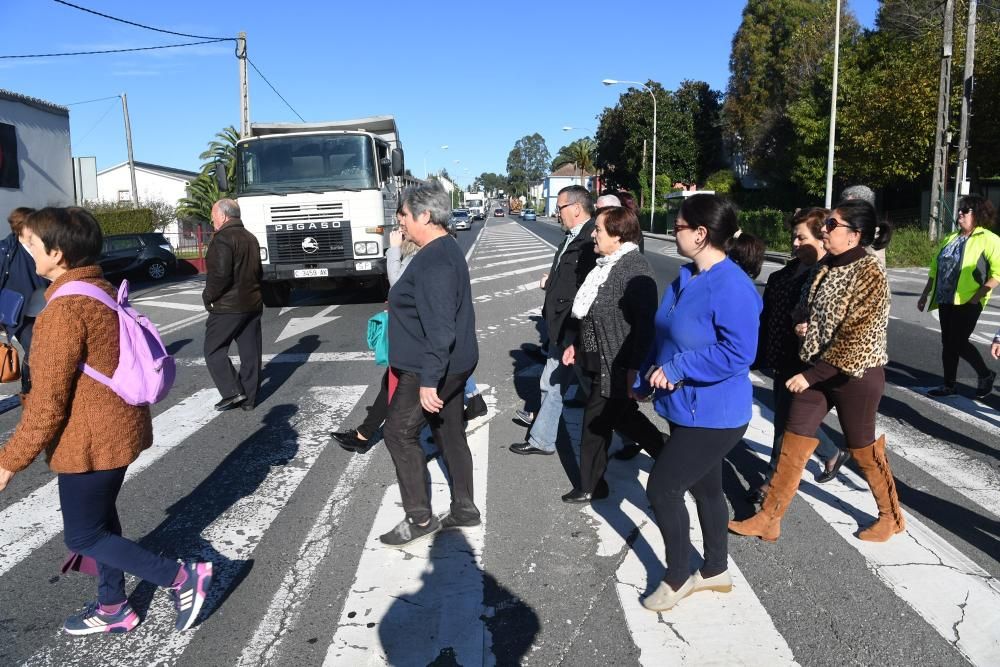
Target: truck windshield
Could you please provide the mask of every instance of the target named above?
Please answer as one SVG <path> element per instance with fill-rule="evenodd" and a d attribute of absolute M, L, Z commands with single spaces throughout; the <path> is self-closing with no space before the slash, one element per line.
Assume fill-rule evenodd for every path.
<path fill-rule="evenodd" d="M 247 195 L 279 192 L 314 191 L 378 188 L 378 183 L 370 137 L 363 135 L 311 135 L 268 138 L 239 145 L 237 154 L 239 179 L 238 194 Z"/>

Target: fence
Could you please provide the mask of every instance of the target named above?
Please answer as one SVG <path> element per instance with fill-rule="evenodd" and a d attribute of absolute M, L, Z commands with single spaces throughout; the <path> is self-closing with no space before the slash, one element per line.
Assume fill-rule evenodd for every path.
<path fill-rule="evenodd" d="M 164 232 L 163 234 L 171 245 L 174 253 L 178 260 L 179 268 L 182 272 L 190 272 L 193 268 L 193 272 L 205 273 L 205 255 L 214 231 L 199 226 L 172 232 Z"/>

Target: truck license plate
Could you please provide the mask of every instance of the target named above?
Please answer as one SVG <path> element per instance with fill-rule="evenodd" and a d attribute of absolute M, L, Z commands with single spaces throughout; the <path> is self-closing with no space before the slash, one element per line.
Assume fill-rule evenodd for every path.
<path fill-rule="evenodd" d="M 325 277 L 329 275 L 328 269 L 324 268 L 314 268 L 310 269 L 298 269 L 294 270 L 293 274 L 295 278 L 302 278 Z"/>
<path fill-rule="evenodd" d="M 372 270 L 372 262 L 368 261 L 355 262 L 355 271 L 368 271 Z"/>

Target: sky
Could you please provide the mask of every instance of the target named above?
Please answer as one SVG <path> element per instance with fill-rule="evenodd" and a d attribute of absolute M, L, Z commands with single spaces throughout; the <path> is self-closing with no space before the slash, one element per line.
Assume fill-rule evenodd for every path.
<path fill-rule="evenodd" d="M 731 41 L 740 23 L 744 0 L 619 0 L 614 3 L 580 0 L 572 4 L 516 0 L 463 3 L 448 2 L 284 0 L 267 11 L 254 10 L 261 2 L 174 0 L 168 3 L 125 0 L 74 0 L 74 4 L 130 21 L 191 35 L 227 37 L 246 31 L 249 57 L 297 113 L 310 122 L 388 114 L 396 117 L 407 166 L 417 177 L 444 168 L 464 187 L 482 172 L 506 172 L 506 158 L 516 139 L 539 132 L 552 153 L 573 140 L 592 134 L 602 109 L 614 105 L 626 86 L 602 86 L 602 79 L 657 81 L 671 90 L 685 79 L 707 81 L 714 89 L 725 90 Z M 127 93 L 136 160 L 195 171 L 201 166 L 198 156 L 222 127 L 239 124 L 239 74 L 232 41 L 134 53 L 0 60 L 0 88 L 64 105 Z M 114 22 L 49 0 L 0 0 L 1 56 L 144 47 L 195 41 Z M 69 106 L 73 156 L 96 156 L 99 170 L 127 160 L 121 104 L 117 98 Z M 249 75 L 250 121 L 297 122 L 296 116 L 252 68 Z M 872 27 L 879 0 L 845 0 L 864 27 Z"/>

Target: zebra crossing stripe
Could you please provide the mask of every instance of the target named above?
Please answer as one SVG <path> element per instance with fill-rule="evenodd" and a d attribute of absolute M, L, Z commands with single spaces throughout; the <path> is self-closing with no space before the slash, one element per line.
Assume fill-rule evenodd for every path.
<path fill-rule="evenodd" d="M 61 531 L 62 527 L 57 482 L 53 479 L 0 512 L 0 577 Z M 214 408 L 214 403 L 221 399 L 215 388 L 200 390 L 157 416 L 153 420 L 154 443 L 152 447 L 142 454 L 128 469 L 126 476 L 127 481 L 151 465 L 220 414 Z"/>
<path fill-rule="evenodd" d="M 448 648 L 452 651 L 449 664 L 474 665 L 493 664 L 492 638 L 484 623 L 482 561 L 486 521 L 489 444 L 489 421 L 469 433 L 468 440 L 473 457 L 475 501 L 482 514 L 482 524 L 476 527 L 444 532 L 404 549 L 387 548 L 379 542 L 378 536 L 392 529 L 402 518 L 399 484 L 393 484 L 386 492 L 371 529 L 324 663 L 325 667 L 382 664 L 432 665 Z M 450 503 L 449 485 L 439 463 L 428 463 L 431 475 L 432 505 L 437 515 L 446 510 Z M 495 409 L 495 395 L 483 393 L 492 414 Z M 428 638 L 428 628 L 434 628 L 433 641 Z"/>
<path fill-rule="evenodd" d="M 551 258 L 551 253 L 543 248 L 542 254 L 536 254 L 532 256 L 518 259 L 507 260 L 481 265 L 475 266 L 473 270 L 479 271 L 499 266 L 514 264 L 518 264 L 524 262 L 538 261 L 547 258 Z"/>
<path fill-rule="evenodd" d="M 845 466 L 840 473 L 849 483 L 828 483 L 821 493 L 805 493 L 800 489 L 799 495 L 846 541 L 864 557 L 870 570 L 897 595 L 974 665 L 983 667 L 1000 665 L 1000 582 L 910 514 L 906 514 L 906 531 L 884 543 L 865 542 L 854 536 L 859 524 L 867 524 L 877 513 L 875 502 L 864 480 Z M 758 457 L 768 460 L 773 436 L 772 412 L 755 401 L 753 417 L 744 440 Z M 802 487 L 812 487 L 814 470 L 803 471 Z"/>
<path fill-rule="evenodd" d="M 279 444 L 273 440 L 274 424 L 264 426 L 245 451 L 267 472 L 253 492 L 239 498 L 206 527 L 202 529 L 203 517 L 182 515 L 162 532 L 164 540 L 177 544 L 190 543 L 193 532 L 200 531 L 194 552 L 176 554 L 183 559 L 214 560 L 213 583 L 207 594 L 206 607 L 212 609 L 238 578 L 271 524 L 285 506 L 329 441 L 329 432 L 338 428 L 367 389 L 364 385 L 311 387 L 299 401 L 296 412 L 289 416 L 286 428 L 290 436 Z M 167 595 L 157 594 L 151 604 L 141 632 L 124 635 L 114 643 L 81 644 L 63 636 L 53 645 L 32 656 L 28 663 L 90 666 L 96 664 L 150 665 L 175 664 L 196 635 L 199 625 L 185 632 L 176 632 L 174 627 L 175 613 Z M 247 473 L 243 468 L 222 470 L 218 488 L 237 488 Z"/>
<path fill-rule="evenodd" d="M 529 272 L 541 271 L 550 268 L 551 263 L 545 263 L 504 272 L 485 276 L 477 277 L 470 280 L 470 284 L 477 284 L 502 278 L 518 275 Z"/>

